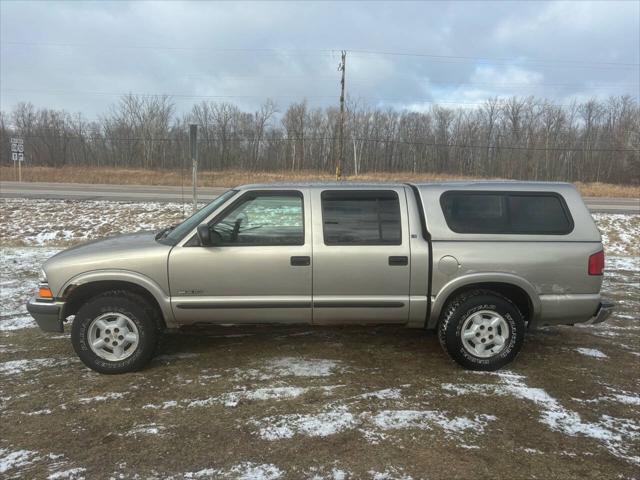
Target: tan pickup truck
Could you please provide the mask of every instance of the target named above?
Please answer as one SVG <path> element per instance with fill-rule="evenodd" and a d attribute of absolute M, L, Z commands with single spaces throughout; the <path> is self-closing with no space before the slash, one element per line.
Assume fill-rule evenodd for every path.
<path fill-rule="evenodd" d="M 577 190 L 570 183 L 476 182 L 431 184 L 278 184 L 241 186 L 230 190 L 180 224 L 157 232 L 126 235 L 80 245 L 57 254 L 45 263 L 39 293 L 28 302 L 28 309 L 43 331 L 63 331 L 63 322 L 73 315 L 71 335 L 74 348 L 85 364 L 102 373 L 121 373 L 141 368 L 152 358 L 161 331 L 196 324 L 308 324 L 316 326 L 354 324 L 393 324 L 422 329 L 438 329 L 441 344 L 455 361 L 469 369 L 494 370 L 513 360 L 520 349 L 527 329 L 542 325 L 602 322 L 614 307 L 600 298 L 604 259 L 600 235 Z"/>

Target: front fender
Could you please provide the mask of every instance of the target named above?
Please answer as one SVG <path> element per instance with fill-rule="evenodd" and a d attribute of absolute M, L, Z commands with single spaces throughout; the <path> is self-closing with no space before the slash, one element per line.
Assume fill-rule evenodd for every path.
<path fill-rule="evenodd" d="M 485 272 L 464 275 L 453 279 L 447 283 L 439 290 L 434 298 L 432 298 L 431 313 L 428 324 L 428 328 L 434 328 L 438 321 L 443 308 L 450 297 L 455 291 L 461 288 L 479 284 L 494 284 L 498 283 L 516 286 L 520 288 L 529 296 L 532 306 L 532 320 L 535 324 L 540 315 L 541 309 L 541 302 L 538 294 L 535 288 L 530 282 L 523 278 L 513 274 L 501 272 Z"/>
<path fill-rule="evenodd" d="M 97 270 L 84 272 L 73 277 L 66 281 L 62 287 L 57 292 L 56 297 L 62 297 L 67 290 L 72 286 L 76 287 L 78 286 L 100 281 L 116 281 L 132 283 L 148 291 L 156 300 L 161 310 L 167 325 L 170 326 L 175 321 L 170 301 L 170 296 L 163 290 L 161 286 L 148 276 L 132 271 L 116 269 L 112 270 Z"/>

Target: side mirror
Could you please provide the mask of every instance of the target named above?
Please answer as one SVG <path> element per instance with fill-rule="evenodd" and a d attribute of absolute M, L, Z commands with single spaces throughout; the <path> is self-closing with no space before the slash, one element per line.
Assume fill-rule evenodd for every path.
<path fill-rule="evenodd" d="M 211 231 L 209 225 L 204 223 L 197 226 L 197 235 L 199 239 L 202 246 L 210 246 L 213 244 L 211 235 Z"/>

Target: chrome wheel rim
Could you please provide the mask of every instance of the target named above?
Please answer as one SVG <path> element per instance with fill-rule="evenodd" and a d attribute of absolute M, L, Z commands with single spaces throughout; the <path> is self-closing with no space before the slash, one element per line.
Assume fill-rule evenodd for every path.
<path fill-rule="evenodd" d="M 472 314 L 465 319 L 461 331 L 461 338 L 464 349 L 469 353 L 480 358 L 489 358 L 500 354 L 507 346 L 511 333 L 507 322 L 501 315 L 494 311 L 488 310 L 482 310 Z"/>
<path fill-rule="evenodd" d="M 96 355 L 103 359 L 110 361 L 121 361 L 131 356 L 137 348 L 139 341 L 139 332 L 134 322 L 124 314 L 115 312 L 111 312 L 100 315 L 91 322 L 88 331 L 88 342 L 91 349 Z"/>

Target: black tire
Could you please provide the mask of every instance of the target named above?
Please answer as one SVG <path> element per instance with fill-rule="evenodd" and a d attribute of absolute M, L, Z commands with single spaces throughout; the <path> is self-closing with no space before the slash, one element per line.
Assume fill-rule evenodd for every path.
<path fill-rule="evenodd" d="M 126 373 L 138 370 L 145 366 L 152 358 L 156 349 L 160 333 L 154 318 L 155 313 L 147 301 L 141 296 L 125 291 L 109 291 L 92 298 L 82 305 L 75 317 L 72 324 L 71 337 L 73 347 L 78 356 L 85 365 L 99 373 L 110 374 Z M 120 313 L 129 318 L 135 325 L 138 331 L 138 343 L 133 352 L 126 358 L 120 361 L 106 360 L 95 353 L 88 344 L 89 327 L 95 318 L 107 313 Z"/>
<path fill-rule="evenodd" d="M 525 328 L 524 316 L 513 302 L 499 293 L 488 290 L 474 290 L 462 294 L 453 299 L 446 307 L 441 317 L 438 328 L 438 333 L 440 344 L 453 360 L 466 369 L 486 371 L 494 371 L 513 361 L 521 349 L 524 340 Z M 509 330 L 509 337 L 504 346 L 499 352 L 489 358 L 483 358 L 473 354 L 467 350 L 463 344 L 462 331 L 466 319 L 479 311 L 491 311 L 497 313 L 504 319 Z"/>

